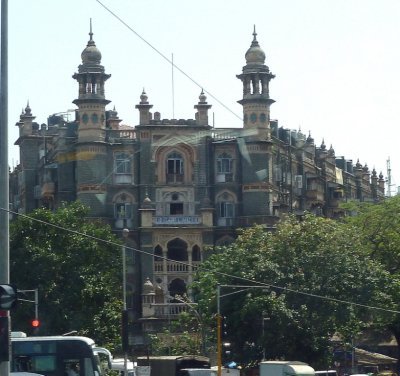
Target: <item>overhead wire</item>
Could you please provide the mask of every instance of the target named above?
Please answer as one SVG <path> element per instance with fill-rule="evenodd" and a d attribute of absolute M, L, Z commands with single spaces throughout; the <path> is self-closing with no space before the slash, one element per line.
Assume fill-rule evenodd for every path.
<path fill-rule="evenodd" d="M 181 73 L 193 83 L 205 92 L 223 107 L 237 118 L 242 121 L 242 117 L 237 114 L 214 95 L 210 92 L 204 88 L 204 86 L 199 83 L 181 68 L 170 59 L 162 53 L 162 52 L 149 42 L 136 31 L 125 21 L 101 1 L 99 0 L 94 0 L 99 4 L 122 24 L 133 33 L 146 44 L 158 54 Z"/>
<path fill-rule="evenodd" d="M 359 307 L 386 312 L 399 314 L 400 311 L 374 306 L 349 301 L 302 291 L 276 285 L 275 284 L 267 283 L 244 277 L 241 277 L 215 270 L 207 270 L 210 272 L 222 276 L 254 284 L 254 287 L 266 286 L 264 288 L 270 288 L 310 297 L 325 300 L 357 307 Z M 95 236 L 75 230 L 69 229 L 59 225 L 35 218 L 25 214 L 15 212 L 9 209 L 0 208 L 1 211 L 5 211 L 12 214 L 46 225 L 51 226 L 57 229 L 85 237 L 100 242 L 121 248 L 122 244 L 99 238 Z M 189 267 L 193 266 L 183 261 L 173 260 L 161 255 L 155 255 L 149 252 L 126 245 L 124 245 L 125 249 L 140 253 L 152 257 L 157 257 L 160 259 Z M 243 288 L 243 285 L 234 285 L 238 288 Z M 247 284 L 245 287 L 249 287 Z"/>

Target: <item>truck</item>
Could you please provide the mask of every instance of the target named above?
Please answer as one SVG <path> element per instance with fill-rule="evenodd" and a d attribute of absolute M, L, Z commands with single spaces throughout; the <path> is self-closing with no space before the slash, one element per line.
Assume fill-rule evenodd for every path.
<path fill-rule="evenodd" d="M 312 367 L 307 364 L 303 362 L 297 361 L 262 361 L 259 365 L 259 371 L 260 376 L 315 376 L 315 371 Z"/>
<path fill-rule="evenodd" d="M 187 369 L 210 369 L 210 359 L 206 357 L 194 355 L 186 355 L 182 356 L 159 356 L 137 357 L 137 366 L 150 366 L 150 376 L 183 376 L 183 374 L 187 373 L 180 370 Z"/>

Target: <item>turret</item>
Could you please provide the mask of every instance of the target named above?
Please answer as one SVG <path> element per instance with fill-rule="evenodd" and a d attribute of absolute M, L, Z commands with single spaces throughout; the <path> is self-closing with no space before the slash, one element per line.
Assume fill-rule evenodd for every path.
<path fill-rule="evenodd" d="M 79 142 L 96 141 L 104 141 L 106 124 L 105 113 L 105 107 L 110 101 L 105 99 L 105 81 L 112 75 L 105 74 L 105 70 L 101 63 L 101 53 L 98 49 L 93 39 L 92 26 L 90 22 L 90 30 L 89 34 L 90 38 L 86 46 L 81 55 L 82 63 L 78 66 L 78 73 L 73 74 L 73 78 L 78 81 L 79 85 L 78 99 L 74 99 L 73 103 L 77 105 L 79 109 L 78 111 L 79 121 L 78 138 Z"/>
<path fill-rule="evenodd" d="M 198 104 L 193 107 L 197 109 L 196 118 L 196 124 L 199 125 L 208 125 L 208 111 L 212 106 L 208 104 L 206 100 L 207 98 L 203 90 L 202 90 L 200 95 Z"/>
<path fill-rule="evenodd" d="M 269 95 L 269 81 L 275 77 L 269 70 L 268 66 L 265 65 L 265 53 L 261 48 L 256 38 L 257 34 L 254 26 L 253 39 L 250 47 L 245 55 L 246 63 L 242 70 L 242 74 L 236 76 L 243 82 L 243 99 L 238 101 L 243 107 L 243 116 L 244 128 L 263 128 L 269 130 L 270 112 L 270 105 L 275 102 Z M 265 136 L 269 137 L 269 132 L 264 132 Z"/>
<path fill-rule="evenodd" d="M 148 101 L 148 97 L 144 89 L 143 89 L 142 93 L 140 97 L 140 103 L 134 107 L 139 110 L 140 116 L 139 124 L 142 125 L 146 125 L 150 124 L 150 120 L 152 120 L 152 114 L 150 110 L 153 106 L 154 105 L 150 105 Z"/>

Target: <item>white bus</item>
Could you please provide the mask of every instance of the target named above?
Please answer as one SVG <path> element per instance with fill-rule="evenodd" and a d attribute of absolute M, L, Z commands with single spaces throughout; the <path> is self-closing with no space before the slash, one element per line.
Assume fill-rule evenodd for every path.
<path fill-rule="evenodd" d="M 68 376 L 72 375 L 87 376 L 101 376 L 105 375 L 106 369 L 111 369 L 111 354 L 107 349 L 97 347 L 92 339 L 80 336 L 59 336 L 27 337 L 20 333 L 19 335 L 11 334 L 11 341 L 12 349 L 10 362 L 11 372 L 28 372 L 37 373 L 46 376 Z"/>

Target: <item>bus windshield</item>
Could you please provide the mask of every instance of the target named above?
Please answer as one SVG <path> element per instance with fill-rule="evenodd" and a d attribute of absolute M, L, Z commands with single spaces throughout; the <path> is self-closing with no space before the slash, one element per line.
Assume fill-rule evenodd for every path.
<path fill-rule="evenodd" d="M 52 337 L 31 337 L 11 339 L 12 347 L 11 370 L 14 372 L 33 372 L 48 376 L 103 376 L 105 373 L 100 363 L 100 354 L 109 354 L 108 350 L 95 347 L 91 339 L 84 337 L 69 337 L 56 336 Z M 109 355 L 106 364 L 111 360 Z"/>

